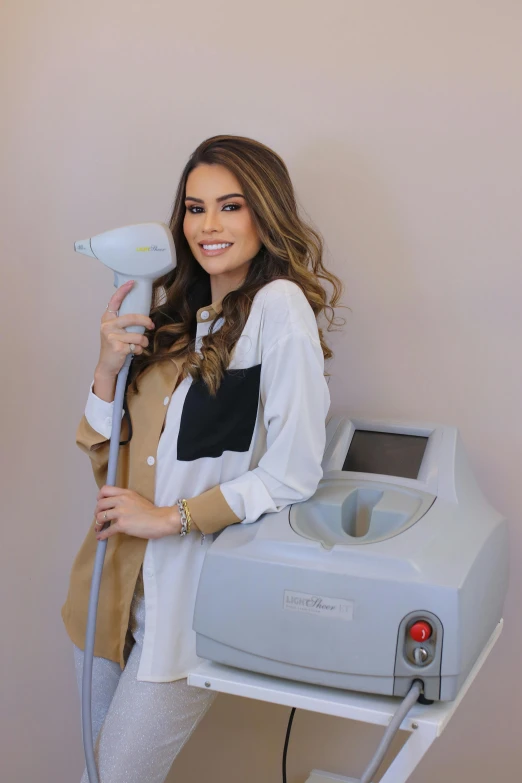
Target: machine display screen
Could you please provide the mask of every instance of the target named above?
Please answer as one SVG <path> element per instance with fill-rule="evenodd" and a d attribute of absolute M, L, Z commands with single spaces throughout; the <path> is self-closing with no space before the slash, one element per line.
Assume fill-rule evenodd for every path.
<path fill-rule="evenodd" d="M 355 430 L 342 470 L 347 471 L 381 474 L 413 479 L 417 478 L 427 443 L 428 437 L 391 433 L 360 430 Z"/>

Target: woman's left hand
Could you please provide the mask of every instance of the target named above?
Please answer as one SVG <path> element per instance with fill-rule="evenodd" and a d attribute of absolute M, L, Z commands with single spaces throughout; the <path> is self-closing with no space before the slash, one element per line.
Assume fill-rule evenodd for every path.
<path fill-rule="evenodd" d="M 97 522 L 94 528 L 97 540 L 104 540 L 120 532 L 132 536 L 149 539 L 157 539 L 168 535 L 179 534 L 181 527 L 181 520 L 177 506 L 169 507 L 158 507 L 139 494 L 131 490 L 112 486 L 104 485 L 98 493 L 95 513 Z M 101 530 L 104 524 L 110 521 L 111 525 L 105 530 Z"/>

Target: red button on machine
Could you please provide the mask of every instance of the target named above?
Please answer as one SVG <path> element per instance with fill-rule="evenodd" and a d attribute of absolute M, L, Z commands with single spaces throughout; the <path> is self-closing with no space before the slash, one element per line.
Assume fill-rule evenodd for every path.
<path fill-rule="evenodd" d="M 413 639 L 417 642 L 423 642 L 430 638 L 432 634 L 432 627 L 428 623 L 423 621 L 416 622 L 410 629 L 409 633 L 412 639 Z"/>

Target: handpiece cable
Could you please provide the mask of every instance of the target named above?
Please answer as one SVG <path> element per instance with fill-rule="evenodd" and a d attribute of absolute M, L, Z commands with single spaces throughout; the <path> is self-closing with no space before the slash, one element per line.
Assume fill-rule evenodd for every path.
<path fill-rule="evenodd" d="M 100 783 L 94 754 L 94 747 L 92 725 L 92 675 L 94 652 L 97 612 L 101 580 L 107 544 L 107 539 L 98 541 L 91 583 L 85 643 L 82 683 L 82 732 L 87 771 L 90 783 Z M 120 442 L 121 422 L 127 377 L 134 354 L 130 353 L 126 358 L 123 366 L 117 376 L 109 451 L 107 478 L 106 484 L 114 487 L 116 479 Z M 111 523 L 108 521 L 101 530 L 105 529 Z"/>

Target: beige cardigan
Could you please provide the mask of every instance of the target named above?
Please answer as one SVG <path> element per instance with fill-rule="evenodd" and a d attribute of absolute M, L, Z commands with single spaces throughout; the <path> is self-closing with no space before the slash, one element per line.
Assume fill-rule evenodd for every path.
<path fill-rule="evenodd" d="M 127 394 L 127 403 L 133 429 L 131 443 L 120 447 L 116 486 L 132 489 L 153 503 L 155 494 L 155 473 L 146 462 L 147 456 L 156 452 L 168 408 L 163 403 L 164 398 L 172 395 L 180 380 L 181 361 L 172 359 L 150 367 L 141 377 L 139 394 L 134 394 L 129 386 Z M 94 655 L 118 661 L 124 667 L 124 650 L 132 598 L 144 557 L 148 539 L 119 534 L 108 539 L 101 584 Z M 73 563 L 67 599 L 62 609 L 62 617 L 68 634 L 75 645 L 84 650 L 90 586 L 97 543 L 95 536 L 93 519 L 85 539 Z M 224 527 L 241 521 L 227 503 L 220 489 L 218 485 L 187 502 L 195 525 L 205 534 L 216 532 Z M 106 483 L 109 447 L 109 441 L 94 430 L 83 415 L 77 431 L 76 443 L 90 458 L 95 479 L 99 489 Z M 127 420 L 122 423 L 121 440 L 126 441 L 129 435 Z"/>

